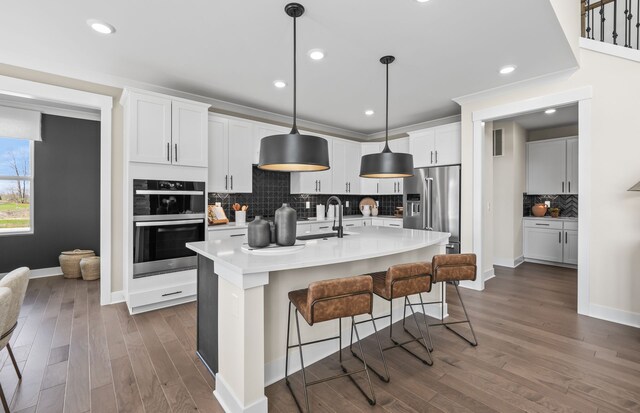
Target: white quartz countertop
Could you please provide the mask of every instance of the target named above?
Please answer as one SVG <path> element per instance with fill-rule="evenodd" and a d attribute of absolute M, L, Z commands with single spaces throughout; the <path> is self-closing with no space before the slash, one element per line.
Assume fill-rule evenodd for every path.
<path fill-rule="evenodd" d="M 550 216 L 539 217 L 531 216 L 526 216 L 522 218 L 524 219 L 531 220 L 549 220 L 570 221 L 578 221 L 578 217 L 562 217 L 554 218 Z"/>
<path fill-rule="evenodd" d="M 375 217 L 371 216 L 366 217 L 362 215 L 348 215 L 343 217 L 343 221 L 357 220 L 370 219 L 374 219 L 397 220 L 402 221 L 403 218 L 389 215 L 380 215 Z M 238 225 L 234 222 L 231 222 L 227 224 L 213 225 L 209 225 L 208 228 L 209 231 L 225 230 L 240 229 L 247 229 L 248 222 L 242 225 Z M 329 220 L 330 219 L 318 220 L 315 216 L 306 220 L 301 220 L 296 223 L 299 224 L 304 224 L 320 222 L 324 222 L 333 221 L 333 219 Z"/>
<path fill-rule="evenodd" d="M 402 253 L 447 242 L 450 237 L 450 233 L 372 226 L 370 227 L 359 227 L 349 231 L 350 234 L 341 239 L 332 238 L 302 241 L 307 244 L 302 250 L 286 255 L 275 255 L 269 256 L 248 254 L 240 249 L 245 241 L 242 237 L 200 242 L 187 243 L 187 247 L 199 254 L 242 274 L 247 274 L 296 269 L 361 260 L 377 257 Z"/>

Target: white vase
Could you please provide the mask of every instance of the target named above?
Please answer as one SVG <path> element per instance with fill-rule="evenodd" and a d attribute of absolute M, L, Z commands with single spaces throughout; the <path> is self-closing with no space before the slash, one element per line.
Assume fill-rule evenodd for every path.
<path fill-rule="evenodd" d="M 373 207 L 371 213 L 373 217 L 378 216 L 379 212 L 379 211 L 378 207 L 375 206 Z"/>
<path fill-rule="evenodd" d="M 361 208 L 361 212 L 363 215 L 363 216 L 367 217 L 371 215 L 371 209 L 370 205 L 362 205 Z"/>

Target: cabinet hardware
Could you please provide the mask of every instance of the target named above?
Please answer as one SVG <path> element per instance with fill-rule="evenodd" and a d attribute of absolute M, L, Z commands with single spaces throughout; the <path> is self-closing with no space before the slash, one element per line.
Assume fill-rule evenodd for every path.
<path fill-rule="evenodd" d="M 430 163 L 433 164 L 433 151 L 431 151 L 431 159 Z"/>
<path fill-rule="evenodd" d="M 435 154 L 435 162 L 437 165 L 438 161 L 438 152 L 436 149 Z"/>
<path fill-rule="evenodd" d="M 225 190 L 229 189 L 228 188 L 228 175 L 225 175 Z"/>
<path fill-rule="evenodd" d="M 319 181 L 319 190 L 322 191 L 321 186 L 322 181 L 320 179 Z"/>
<path fill-rule="evenodd" d="M 178 147 L 177 143 L 175 144 L 174 145 L 175 151 L 174 155 L 175 159 L 175 162 L 178 162 Z"/>
<path fill-rule="evenodd" d="M 351 184 L 349 181 L 349 187 L 348 185 L 349 189 L 349 193 L 351 193 Z"/>
<path fill-rule="evenodd" d="M 233 190 L 233 175 L 231 175 L 230 178 L 230 189 Z"/>
<path fill-rule="evenodd" d="M 566 192 L 570 193 L 571 192 L 570 185 L 570 181 L 568 181 L 568 191 Z"/>
<path fill-rule="evenodd" d="M 397 184 L 398 183 L 394 182 L 394 190 L 393 190 L 395 194 L 397 192 L 396 187 Z"/>
<path fill-rule="evenodd" d="M 559 243 L 563 242 L 562 241 L 562 232 L 559 232 Z"/>
<path fill-rule="evenodd" d="M 315 192 L 319 191 L 318 190 L 318 182 L 316 179 L 315 184 Z"/>
<path fill-rule="evenodd" d="M 345 182 L 345 193 L 348 192 L 348 184 L 349 183 Z"/>
<path fill-rule="evenodd" d="M 162 294 L 162 298 L 163 297 L 179 294 L 183 292 L 181 291 L 176 291 L 174 292 Z"/>
<path fill-rule="evenodd" d="M 244 233 L 240 234 L 233 234 L 229 236 L 231 237 L 241 237 L 245 235 Z"/>
<path fill-rule="evenodd" d="M 379 183 L 376 183 L 376 193 L 379 193 Z"/>
<path fill-rule="evenodd" d="M 401 226 L 398 224 L 389 224 L 389 226 L 397 227 Z"/>
<path fill-rule="evenodd" d="M 167 161 L 170 162 L 170 143 L 167 143 Z"/>
<path fill-rule="evenodd" d="M 568 242 L 568 232 L 565 231 L 565 244 L 569 243 Z"/>
<path fill-rule="evenodd" d="M 563 181 L 562 183 L 562 193 L 564 193 L 565 192 L 564 187 L 565 187 L 565 183 Z"/>
<path fill-rule="evenodd" d="M 534 225 L 539 226 L 548 226 L 551 224 L 541 223 L 537 223 Z"/>
<path fill-rule="evenodd" d="M 347 227 L 351 227 L 355 225 L 356 224 L 346 224 L 345 226 Z"/>
<path fill-rule="evenodd" d="M 328 226 L 320 226 L 319 229 L 327 229 L 330 227 Z"/>

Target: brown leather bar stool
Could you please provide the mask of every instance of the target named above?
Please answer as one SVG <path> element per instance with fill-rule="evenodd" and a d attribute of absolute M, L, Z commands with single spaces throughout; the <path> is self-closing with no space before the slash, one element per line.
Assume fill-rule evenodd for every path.
<path fill-rule="evenodd" d="M 376 403 L 374 391 L 371 382 L 365 358 L 360 359 L 363 363 L 363 368 L 357 371 L 349 372 L 342 363 L 342 318 L 350 317 L 353 325 L 355 324 L 354 316 L 368 314 L 372 320 L 373 296 L 373 282 L 371 277 L 366 275 L 315 282 L 311 283 L 308 288 L 289 292 L 288 296 L 290 301 L 289 306 L 287 332 L 287 343 L 285 367 L 285 381 L 294 399 L 299 410 L 302 411 L 302 407 L 294 393 L 288 378 L 289 352 L 290 348 L 298 348 L 302 370 L 306 411 L 310 412 L 307 387 L 346 376 L 348 376 L 372 406 Z M 303 346 L 314 344 L 335 339 L 339 339 L 339 359 L 343 373 L 333 376 L 309 382 L 307 381 L 302 350 Z M 340 332 L 338 336 L 303 343 L 301 339 L 299 320 L 298 314 L 301 314 L 307 323 L 312 326 L 316 323 L 338 319 Z M 290 345 L 291 305 L 295 306 L 295 316 L 298 344 Z M 353 378 L 352 374 L 365 373 L 369 386 L 370 396 L 363 390 Z M 358 331 L 356 326 L 355 331 L 361 353 L 362 349 Z M 382 349 L 378 340 L 378 345 L 382 355 Z M 378 339 L 376 330 L 374 336 Z"/>
<path fill-rule="evenodd" d="M 412 306 L 421 305 L 425 312 L 422 294 L 431 292 L 431 262 L 419 262 L 405 264 L 393 265 L 386 271 L 371 274 L 373 281 L 373 290 L 376 295 L 389 302 L 389 314 L 371 319 L 375 330 L 375 320 L 390 317 L 389 337 L 394 344 L 388 347 L 382 348 L 382 352 L 399 347 L 406 351 L 427 365 L 434 365 L 430 354 L 431 342 L 429 327 L 425 317 L 424 323 L 429 339 L 428 345 Z M 409 307 L 419 332 L 419 338 L 405 328 L 405 331 L 411 335 L 412 339 L 400 342 L 393 337 L 393 319 L 392 315 L 393 301 L 397 298 L 404 298 L 404 310 Z M 419 342 L 426 349 L 427 359 L 423 358 L 406 347 L 410 342 Z M 385 371 L 384 375 L 369 366 L 369 368 L 377 374 L 381 380 L 388 382 L 390 378 L 386 362 L 383 355 L 382 358 Z M 418 295 L 420 303 L 412 303 L 408 298 L 412 295 Z M 369 319 L 355 323 L 359 324 L 369 322 Z M 359 357 L 350 346 L 352 353 L 358 359 Z"/>
<path fill-rule="evenodd" d="M 446 254 L 434 256 L 432 260 L 432 275 L 433 283 L 441 283 L 441 290 L 440 301 L 425 303 L 425 305 L 436 304 L 440 304 L 441 308 L 441 318 L 442 322 L 428 325 L 431 326 L 443 326 L 473 346 L 477 346 L 478 342 L 461 295 L 458 286 L 461 280 L 475 281 L 477 272 L 476 261 L 476 254 Z M 465 316 L 465 320 L 444 322 L 444 287 L 448 282 L 454 286 L 462 307 Z M 473 339 L 473 341 L 452 328 L 450 325 L 468 323 Z"/>

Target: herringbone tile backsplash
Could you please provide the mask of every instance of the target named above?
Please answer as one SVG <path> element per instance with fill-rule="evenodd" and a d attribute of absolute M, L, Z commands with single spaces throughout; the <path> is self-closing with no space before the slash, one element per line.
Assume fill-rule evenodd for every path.
<path fill-rule="evenodd" d="M 523 216 L 531 216 L 532 214 L 531 209 L 534 204 L 539 203 L 543 203 L 546 201 L 551 201 L 551 208 L 560 208 L 560 216 L 565 217 L 578 217 L 578 195 L 533 195 L 523 194 Z"/>

